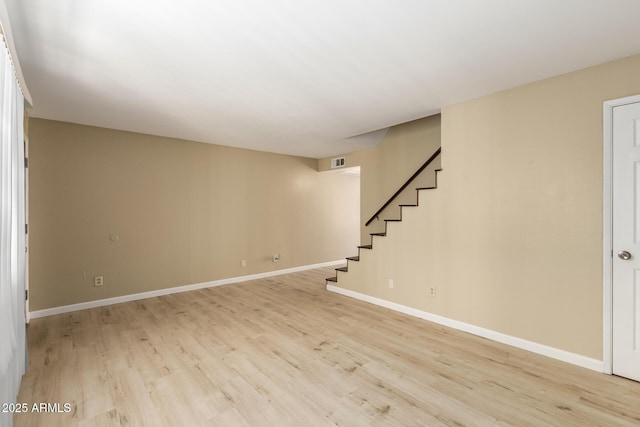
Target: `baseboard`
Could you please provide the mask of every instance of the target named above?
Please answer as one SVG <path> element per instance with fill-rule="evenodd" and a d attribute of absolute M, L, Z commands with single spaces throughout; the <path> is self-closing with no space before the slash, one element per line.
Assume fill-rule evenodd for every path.
<path fill-rule="evenodd" d="M 605 366 L 603 361 L 544 345 L 473 325 L 423 311 L 413 308 L 332 285 L 327 285 L 326 290 L 363 301 L 445 326 L 525 350 L 559 360 L 595 371 L 600 372 L 605 372 Z"/>
<path fill-rule="evenodd" d="M 32 319 L 88 309 L 127 302 L 172 294 L 242 282 L 281 275 L 319 268 L 345 264 L 345 260 L 340 260 L 302 266 L 267 272 L 229 278 L 213 281 L 156 290 L 91 301 L 75 304 L 56 307 L 40 310 L 30 312 L 30 318 Z"/>

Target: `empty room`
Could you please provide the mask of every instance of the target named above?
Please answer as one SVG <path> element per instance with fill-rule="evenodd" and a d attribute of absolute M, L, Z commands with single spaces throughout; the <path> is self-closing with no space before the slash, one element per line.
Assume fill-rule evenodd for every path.
<path fill-rule="evenodd" d="M 0 116 L 0 406 L 0 426 L 640 426 L 640 132 L 640 3 L 635 0 L 488 0 L 379 2 L 199 1 L 0 0 Z"/>

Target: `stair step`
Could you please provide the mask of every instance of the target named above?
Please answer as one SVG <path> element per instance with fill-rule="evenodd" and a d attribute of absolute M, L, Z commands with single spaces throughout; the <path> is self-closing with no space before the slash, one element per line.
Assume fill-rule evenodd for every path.
<path fill-rule="evenodd" d="M 341 268 L 337 268 L 334 270 L 338 271 L 343 272 L 348 272 L 348 267 L 342 267 Z"/>
<path fill-rule="evenodd" d="M 330 277 L 325 279 L 327 280 L 325 281 L 330 282 L 337 282 L 337 277 Z"/>
<path fill-rule="evenodd" d="M 441 148 L 438 148 L 426 162 L 400 188 L 365 224 L 366 227 L 375 220 L 379 221 L 382 214 L 387 207 L 392 205 L 395 199 L 405 190 L 411 190 L 410 186 L 414 179 L 418 177 L 431 163 L 435 159 L 441 154 Z M 386 236 L 387 226 L 388 222 L 402 222 L 402 207 L 419 207 L 419 202 L 420 192 L 417 191 L 415 203 L 400 204 L 394 205 L 400 207 L 400 218 L 384 219 L 385 223 L 385 232 L 370 233 L 371 239 L 371 244 L 358 246 L 358 256 L 346 257 L 347 261 L 360 261 L 361 249 L 367 249 L 372 250 L 374 241 L 373 236 Z M 430 190 L 437 188 L 438 172 L 442 171 L 442 168 L 435 169 L 435 181 L 426 181 L 435 183 L 432 185 L 415 187 L 415 190 Z M 348 271 L 348 269 L 335 269 L 339 271 Z M 336 278 L 337 281 L 337 273 Z"/>

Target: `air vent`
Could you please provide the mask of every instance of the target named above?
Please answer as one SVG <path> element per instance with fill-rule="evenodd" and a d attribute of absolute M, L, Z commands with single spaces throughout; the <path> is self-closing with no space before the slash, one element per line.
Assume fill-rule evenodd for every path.
<path fill-rule="evenodd" d="M 331 160 L 331 168 L 345 167 L 345 157 L 338 157 L 340 158 L 335 158 Z"/>

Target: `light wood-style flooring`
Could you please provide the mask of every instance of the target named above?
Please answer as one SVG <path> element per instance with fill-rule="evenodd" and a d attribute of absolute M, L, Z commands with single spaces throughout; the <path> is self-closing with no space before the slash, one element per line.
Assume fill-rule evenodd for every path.
<path fill-rule="evenodd" d="M 324 280 L 333 269 L 320 269 L 37 319 L 28 326 L 30 370 L 23 379 L 18 402 L 70 403 L 71 413 L 18 413 L 14 418 L 16 426 L 332 426 L 640 426 L 640 383 L 590 371 L 325 291 Z"/>

